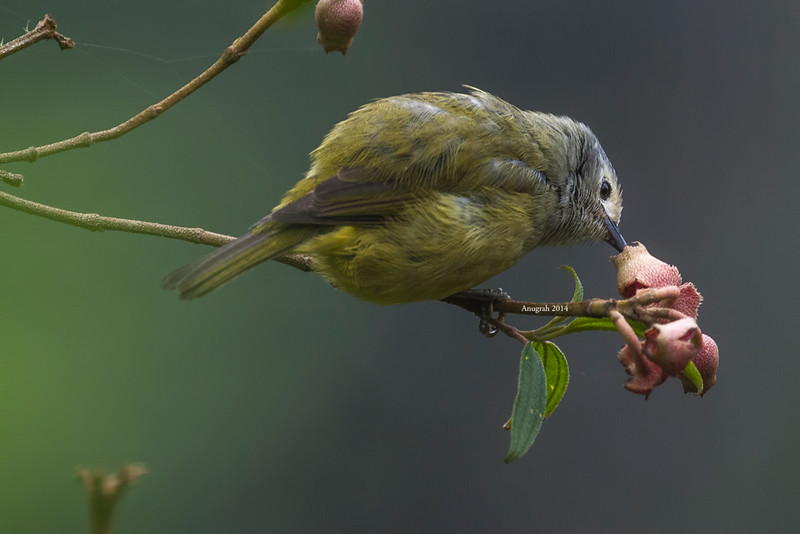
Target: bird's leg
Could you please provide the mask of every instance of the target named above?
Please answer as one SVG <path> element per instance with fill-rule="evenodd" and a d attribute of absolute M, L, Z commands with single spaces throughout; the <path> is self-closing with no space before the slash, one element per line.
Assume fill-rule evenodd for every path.
<path fill-rule="evenodd" d="M 497 334 L 498 328 L 492 324 L 492 322 L 503 323 L 503 314 L 500 312 L 496 318 L 493 317 L 494 313 L 493 305 L 498 300 L 511 298 L 506 292 L 499 288 L 485 288 L 483 289 L 471 289 L 459 292 L 441 300 L 445 302 L 456 305 L 474 313 L 480 318 L 479 328 L 482 334 L 488 337 L 492 337 Z"/>

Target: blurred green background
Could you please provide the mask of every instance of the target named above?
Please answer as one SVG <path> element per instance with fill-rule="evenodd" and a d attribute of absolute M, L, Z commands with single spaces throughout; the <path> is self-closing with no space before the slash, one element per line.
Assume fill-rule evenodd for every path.
<path fill-rule="evenodd" d="M 269 31 L 242 61 L 158 119 L 116 141 L 2 168 L 26 174 L 22 197 L 72 210 L 184 225 L 237 235 L 265 214 L 308 167 L 308 154 L 332 125 L 372 98 L 423 90 L 459 90 L 462 83 L 478 86 L 525 108 L 565 114 L 591 125 L 614 163 L 626 193 L 622 233 L 680 269 L 705 295 L 700 324 L 721 346 L 718 386 L 703 399 L 683 395 L 675 379 L 656 390 L 648 402 L 622 389 L 626 375 L 615 359 L 622 340 L 609 332 L 572 336 L 561 343 L 573 375 L 567 395 L 526 458 L 504 466 L 508 437 L 501 429 L 514 399 L 520 345 L 506 338 L 484 339 L 473 316 L 438 302 L 382 308 L 355 300 L 310 275 L 269 263 L 199 301 L 184 302 L 158 288 L 161 276 L 211 249 L 183 242 L 121 233 L 93 233 L 0 207 L 0 533 L 86 532 L 87 514 L 83 490 L 73 477 L 76 465 L 116 469 L 125 462 L 145 462 L 152 472 L 121 501 L 114 532 L 620 532 L 787 531 L 796 528 L 800 439 L 796 326 L 798 297 L 798 98 L 800 91 L 800 5 L 796 2 L 367 2 L 364 22 L 347 57 L 318 49 L 312 10 Z M 0 36 L 9 41 L 50 12 L 78 47 L 63 52 L 44 42 L 0 62 L 0 152 L 113 126 L 176 89 L 206 67 L 260 16 L 267 4 L 259 2 L 5 0 L 0 7 Z M 615 296 L 611 248 L 602 244 L 538 251 L 491 282 L 526 300 L 565 300 L 572 292 L 570 277 L 556 268 L 566 262 L 581 274 L 588 296 Z"/>

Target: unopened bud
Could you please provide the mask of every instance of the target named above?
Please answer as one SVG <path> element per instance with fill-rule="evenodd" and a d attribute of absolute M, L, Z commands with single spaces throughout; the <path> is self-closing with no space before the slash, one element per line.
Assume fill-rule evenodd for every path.
<path fill-rule="evenodd" d="M 657 364 L 667 375 L 676 376 L 683 372 L 687 365 L 698 353 L 702 345 L 702 335 L 695 320 L 688 317 L 664 324 L 656 324 L 645 333 L 645 341 L 643 345 L 644 354 L 653 362 Z"/>
<path fill-rule="evenodd" d="M 326 53 L 333 51 L 341 51 L 343 55 L 347 52 L 359 27 L 363 17 L 363 0 L 320 0 L 316 7 L 315 16 L 319 31 L 318 36 L 318 43 L 322 46 Z"/>
<path fill-rule="evenodd" d="M 699 372 L 703 381 L 703 390 L 700 394 L 702 397 L 716 382 L 716 374 L 719 363 L 719 352 L 717 344 L 709 335 L 702 334 L 702 346 L 692 361 Z M 681 374 L 680 378 L 683 384 L 685 393 L 697 393 L 697 389 L 693 383 Z"/>
<path fill-rule="evenodd" d="M 681 274 L 675 266 L 668 264 L 649 254 L 645 246 L 640 243 L 632 243 L 619 254 L 612 257 L 617 273 L 618 291 L 623 298 L 630 298 L 634 296 L 641 290 L 669 286 L 678 286 L 680 291 L 678 298 L 665 306 L 691 317 L 697 317 L 698 308 L 702 301 L 702 297 L 693 284 L 689 282 L 682 284 Z"/>
<path fill-rule="evenodd" d="M 632 243 L 619 254 L 611 258 L 617 271 L 617 277 L 618 291 L 623 298 L 631 298 L 640 289 L 669 286 L 673 285 L 677 286 L 681 284 L 681 276 L 677 268 L 662 261 L 650 255 L 644 245 L 640 243 Z"/>

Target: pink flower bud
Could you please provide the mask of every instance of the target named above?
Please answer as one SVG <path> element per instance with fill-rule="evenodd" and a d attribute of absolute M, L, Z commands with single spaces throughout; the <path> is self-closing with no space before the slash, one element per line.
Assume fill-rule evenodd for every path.
<path fill-rule="evenodd" d="M 363 0 L 320 0 L 316 7 L 315 16 L 319 31 L 317 39 L 319 43 L 327 53 L 331 51 L 341 51 L 344 56 L 350 46 L 363 18 Z"/>
<path fill-rule="evenodd" d="M 688 317 L 664 324 L 656 324 L 645 332 L 645 340 L 643 346 L 643 352 L 652 362 L 656 364 L 669 376 L 679 376 L 687 365 L 698 353 L 702 345 L 702 335 L 695 320 Z"/>
<path fill-rule="evenodd" d="M 699 395 L 704 396 L 708 391 L 716 382 L 716 374 L 719 362 L 719 353 L 717 344 L 709 335 L 702 334 L 702 346 L 693 359 L 694 364 L 698 370 L 703 380 L 703 390 Z M 685 393 L 698 393 L 693 383 L 682 375 L 681 378 Z"/>
<path fill-rule="evenodd" d="M 618 291 L 623 298 L 629 298 L 635 295 L 639 289 L 668 286 L 673 285 L 677 286 L 681 284 L 681 276 L 677 268 L 651 256 L 643 244 L 636 242 L 630 244 L 620 253 L 611 258 L 617 271 L 617 277 Z"/>

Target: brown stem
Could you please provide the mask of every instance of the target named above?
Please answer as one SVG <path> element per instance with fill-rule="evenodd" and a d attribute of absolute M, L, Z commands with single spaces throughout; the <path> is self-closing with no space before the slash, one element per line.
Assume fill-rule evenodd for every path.
<path fill-rule="evenodd" d="M 148 472 L 147 468 L 142 464 L 132 464 L 124 466 L 118 473 L 108 475 L 102 471 L 95 471 L 88 469 L 78 470 L 77 477 L 83 483 L 87 493 L 89 504 L 90 530 L 91 534 L 110 534 L 113 516 L 116 506 L 125 490 L 142 476 Z"/>
<path fill-rule="evenodd" d="M 515 327 L 504 322 L 503 318 L 488 318 L 487 320 L 493 327 L 502 332 L 507 336 L 520 341 L 523 345 L 527 344 L 530 340 L 524 336 L 522 332 Z"/>
<path fill-rule="evenodd" d="M 57 32 L 57 26 L 56 21 L 47 13 L 42 20 L 38 23 L 34 29 L 19 37 L 7 43 L 0 45 L 0 60 L 17 52 L 42 40 L 53 39 L 57 42 L 62 50 L 72 48 L 76 45 L 73 40 Z"/>
<path fill-rule="evenodd" d="M 617 330 L 633 353 L 641 355 L 641 345 L 637 336 L 632 327 L 628 323 L 623 315 L 617 309 L 613 309 L 609 312 L 609 316 L 612 320 Z"/>
<path fill-rule="evenodd" d="M 561 302 L 557 303 L 520 301 L 508 299 L 499 299 L 493 302 L 492 307 L 494 311 L 507 314 L 547 316 L 580 317 L 609 317 L 610 310 L 618 309 L 627 317 L 631 319 L 646 322 L 651 322 L 657 318 L 666 318 L 672 320 L 685 316 L 679 312 L 665 308 L 647 308 L 646 306 L 658 302 L 670 302 L 679 296 L 680 292 L 676 286 L 666 286 L 658 288 L 652 288 L 641 292 L 635 296 L 625 300 L 609 299 L 591 299 L 578 302 Z"/>
<path fill-rule="evenodd" d="M 506 299 L 502 299 L 493 302 L 493 309 L 499 313 L 526 315 L 585 317 L 604 317 L 608 316 L 608 304 L 617 302 L 613 300 L 592 299 L 579 302 L 547 303 L 529 302 Z"/>
<path fill-rule="evenodd" d="M 234 239 L 234 237 L 207 231 L 200 228 L 189 228 L 129 219 L 103 216 L 95 213 L 82 213 L 70 211 L 26 200 L 0 191 L 0 204 L 23 212 L 94 231 L 119 231 L 152 235 L 217 246 L 222 245 Z"/>
<path fill-rule="evenodd" d="M 85 132 L 71 138 L 45 145 L 0 154 L 0 163 L 19 161 L 33 162 L 39 158 L 75 148 L 88 147 L 96 143 L 115 139 L 152 120 L 202 86 L 240 59 L 254 43 L 269 27 L 286 14 L 300 5 L 300 0 L 278 0 L 272 8 L 266 13 L 244 34 L 227 47 L 218 60 L 197 77 L 161 101 L 148 107 L 127 120 L 110 129 L 94 132 Z"/>
<path fill-rule="evenodd" d="M 664 319 L 671 321 L 685 317 L 683 313 L 668 308 L 648 306 L 657 303 L 669 303 L 679 296 L 680 290 L 676 285 L 647 289 L 628 299 L 591 299 L 578 302 L 568 302 L 552 303 L 519 301 L 499 298 L 491 302 L 489 314 L 497 312 L 497 317 L 487 317 L 486 301 L 453 296 L 442 300 L 472 312 L 481 317 L 481 325 L 488 324 L 507 335 L 524 343 L 528 341 L 543 341 L 559 337 L 571 331 L 565 326 L 560 326 L 550 323 L 537 330 L 522 331 L 504 322 L 503 316 L 507 314 L 567 317 L 611 318 L 614 324 L 629 344 L 639 340 L 626 320 L 638 321 L 650 325 Z"/>
<path fill-rule="evenodd" d="M 13 209 L 59 222 L 94 231 L 118 231 L 151 235 L 187 241 L 194 243 L 216 246 L 221 246 L 235 239 L 235 237 L 217 233 L 198 228 L 183 227 L 138 220 L 104 216 L 94 213 L 82 213 L 70 211 L 26 200 L 0 191 L 0 206 L 5 206 Z M 312 271 L 312 258 L 304 255 L 287 255 L 274 260 L 306 272 Z"/>

